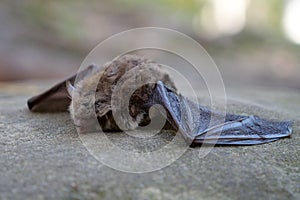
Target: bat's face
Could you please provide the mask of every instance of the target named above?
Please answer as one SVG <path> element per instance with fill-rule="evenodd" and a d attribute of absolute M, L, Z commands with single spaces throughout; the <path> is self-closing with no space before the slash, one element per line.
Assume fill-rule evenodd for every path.
<path fill-rule="evenodd" d="M 79 131 L 82 132 L 86 131 L 97 124 L 92 124 L 93 120 L 91 119 L 95 118 L 95 89 L 100 76 L 103 74 L 99 67 L 95 66 L 95 70 L 91 73 L 83 76 L 81 80 L 78 80 L 74 86 L 70 83 L 67 83 L 68 92 L 71 98 L 71 102 L 69 107 L 70 115 Z"/>
<path fill-rule="evenodd" d="M 90 124 L 92 118 L 97 117 L 101 125 L 103 130 L 118 130 L 119 128 L 116 124 L 112 116 L 112 111 L 121 107 L 122 111 L 118 110 L 118 114 L 122 120 L 118 121 L 119 126 L 123 129 L 135 129 L 139 124 L 144 123 L 149 119 L 148 111 L 151 106 L 149 100 L 153 94 L 153 90 L 157 81 L 162 81 L 166 86 L 175 91 L 176 89 L 174 84 L 167 72 L 163 70 L 161 65 L 147 59 L 133 55 L 124 55 L 126 56 L 119 57 L 104 65 L 104 71 L 97 67 L 93 72 L 86 75 L 73 86 L 69 84 L 68 88 L 72 101 L 69 109 L 72 118 L 76 126 L 78 126 L 81 131 L 95 125 Z"/>

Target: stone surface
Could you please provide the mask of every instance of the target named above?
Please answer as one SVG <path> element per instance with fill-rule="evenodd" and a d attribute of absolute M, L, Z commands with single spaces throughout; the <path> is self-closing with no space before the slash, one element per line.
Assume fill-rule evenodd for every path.
<path fill-rule="evenodd" d="M 291 119 L 294 123 L 293 127 L 294 131 L 292 137 L 267 144 L 255 146 L 233 147 L 215 147 L 204 159 L 199 156 L 199 148 L 189 149 L 175 162 L 160 170 L 149 173 L 134 174 L 117 171 L 101 164 L 89 153 L 80 140 L 72 122 L 67 113 L 45 114 L 29 113 L 25 101 L 30 97 L 49 86 L 38 83 L 17 83 L 15 84 L 0 84 L 0 176 L 0 199 L 173 199 L 292 199 L 300 199 L 300 99 L 299 91 L 284 90 L 268 88 L 227 89 L 228 99 L 228 110 L 238 113 L 256 114 L 264 117 L 278 119 Z"/>

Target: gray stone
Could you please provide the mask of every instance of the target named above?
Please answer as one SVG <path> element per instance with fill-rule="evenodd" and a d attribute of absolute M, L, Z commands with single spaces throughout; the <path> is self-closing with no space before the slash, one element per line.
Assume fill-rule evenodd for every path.
<path fill-rule="evenodd" d="M 294 123 L 293 127 L 294 131 L 292 137 L 267 144 L 254 146 L 224 147 L 216 147 L 204 158 L 199 157 L 199 148 L 189 149 L 175 162 L 160 170 L 149 173 L 135 174 L 120 172 L 103 165 L 94 158 L 83 145 L 70 118 L 67 113 L 44 114 L 30 113 L 27 108 L 26 99 L 49 85 L 38 87 L 30 83 L 19 83 L 17 84 L 0 84 L 0 176 L 0 199 L 300 199 L 300 103 L 299 91 L 273 89 L 269 88 L 227 89 L 229 110 L 236 113 L 256 114 L 264 117 L 278 119 L 291 119 Z"/>

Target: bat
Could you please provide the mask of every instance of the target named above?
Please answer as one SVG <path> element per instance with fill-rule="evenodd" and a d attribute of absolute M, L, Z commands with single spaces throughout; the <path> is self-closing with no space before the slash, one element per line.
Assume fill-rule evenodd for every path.
<path fill-rule="evenodd" d="M 251 145 L 262 144 L 275 141 L 279 139 L 291 136 L 292 132 L 292 121 L 276 121 L 264 119 L 253 115 L 248 116 L 232 114 L 228 113 L 224 116 L 221 112 L 207 108 L 192 101 L 178 93 L 175 85 L 168 73 L 163 70 L 160 64 L 146 58 L 140 56 L 127 54 L 116 58 L 104 65 L 104 70 L 94 65 L 92 65 L 67 79 L 57 84 L 45 92 L 29 99 L 28 104 L 29 109 L 33 112 L 56 112 L 69 110 L 75 125 L 83 132 L 93 126 L 90 119 L 96 117 L 103 131 L 108 132 L 118 132 L 124 130 L 131 130 L 141 126 L 145 126 L 151 122 L 150 109 L 153 105 L 160 104 L 165 110 L 166 122 L 163 128 L 180 132 L 185 140 L 193 147 L 204 144 L 229 145 Z M 125 110 L 119 110 L 118 116 L 122 119 L 117 122 L 113 116 L 114 107 L 113 102 Z M 127 94 L 131 94 L 128 105 L 122 96 Z M 120 88 L 117 97 L 114 93 L 116 88 Z M 130 114 L 124 114 L 127 110 Z M 142 83 L 146 83 L 138 87 Z"/>

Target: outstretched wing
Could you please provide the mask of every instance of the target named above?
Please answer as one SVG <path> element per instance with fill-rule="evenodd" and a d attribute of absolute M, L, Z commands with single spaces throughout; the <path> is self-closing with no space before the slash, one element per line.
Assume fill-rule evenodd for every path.
<path fill-rule="evenodd" d="M 248 145 L 261 144 L 275 141 L 281 138 L 287 137 L 291 135 L 292 131 L 291 127 L 292 123 L 288 121 L 286 122 L 279 122 L 271 121 L 255 116 L 249 116 L 245 117 L 241 116 L 241 118 L 237 120 L 230 120 L 230 118 L 226 118 L 226 121 L 222 124 L 212 127 L 204 131 L 197 133 L 193 143 L 209 143 L 221 145 Z"/>
<path fill-rule="evenodd" d="M 40 94 L 29 99 L 27 102 L 30 111 L 35 112 L 63 112 L 67 111 L 71 101 L 67 88 L 67 83 L 71 83 L 73 86 L 76 78 L 79 80 L 83 79 L 86 75 L 90 74 L 97 67 L 94 65 L 90 65 L 90 66 L 78 73 L 77 73 L 63 81 L 58 83 L 52 87 L 48 90 Z"/>
<path fill-rule="evenodd" d="M 270 121 L 256 116 L 246 116 L 230 114 L 223 115 L 216 111 L 212 111 L 202 106 L 198 105 L 182 96 L 176 94 L 172 91 L 168 90 L 161 82 L 158 82 L 154 92 L 153 99 L 152 101 L 163 105 L 167 112 L 168 116 L 168 120 L 171 125 L 182 133 L 184 137 L 191 146 L 195 146 L 203 144 L 232 145 L 250 145 L 261 144 L 275 141 L 281 138 L 290 136 L 292 132 L 292 122 L 289 121 L 283 122 Z"/>

